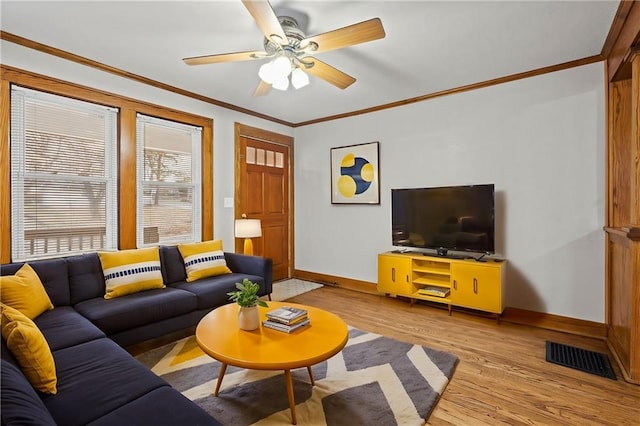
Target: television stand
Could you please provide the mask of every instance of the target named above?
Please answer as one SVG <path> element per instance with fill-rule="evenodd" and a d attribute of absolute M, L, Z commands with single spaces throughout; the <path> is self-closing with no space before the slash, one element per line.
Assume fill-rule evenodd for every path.
<path fill-rule="evenodd" d="M 488 259 L 478 262 L 472 256 L 462 259 L 417 253 L 380 253 L 378 257 L 378 274 L 377 291 L 387 295 L 408 297 L 413 304 L 417 300 L 440 303 L 448 306 L 450 313 L 452 306 L 474 309 L 501 315 L 505 307 L 504 295 L 505 291 L 505 262 L 501 260 Z"/>

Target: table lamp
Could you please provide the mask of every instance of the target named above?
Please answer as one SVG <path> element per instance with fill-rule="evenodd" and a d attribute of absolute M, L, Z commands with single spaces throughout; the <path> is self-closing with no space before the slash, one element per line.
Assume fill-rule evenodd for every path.
<path fill-rule="evenodd" d="M 241 219 L 235 219 L 235 238 L 244 238 L 244 255 L 253 255 L 253 246 L 251 238 L 260 237 L 262 236 L 261 227 L 261 223 L 259 219 L 248 219 L 244 213 Z"/>

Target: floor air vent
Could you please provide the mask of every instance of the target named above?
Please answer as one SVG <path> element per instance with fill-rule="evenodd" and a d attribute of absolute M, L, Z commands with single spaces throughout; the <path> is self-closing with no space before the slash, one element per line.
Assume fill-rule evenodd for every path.
<path fill-rule="evenodd" d="M 609 360 L 606 354 L 587 350 L 566 345 L 548 341 L 546 343 L 546 361 L 582 371 L 611 379 L 616 380 L 616 376 L 613 370 Z"/>

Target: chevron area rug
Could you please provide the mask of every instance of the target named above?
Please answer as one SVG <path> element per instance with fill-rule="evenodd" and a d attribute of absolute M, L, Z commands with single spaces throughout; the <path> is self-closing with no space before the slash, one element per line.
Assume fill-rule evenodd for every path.
<path fill-rule="evenodd" d="M 452 354 L 366 332 L 350 327 L 348 343 L 342 351 L 330 359 L 312 367 L 316 386 L 311 386 L 306 368 L 292 370 L 298 425 L 403 425 L 424 425 L 453 374 L 458 358 Z M 202 353 L 192 336 L 139 355 L 137 359 L 225 425 L 285 425 L 291 422 L 283 371 L 259 371 L 228 367 L 218 397 L 212 396 L 221 364 Z"/>

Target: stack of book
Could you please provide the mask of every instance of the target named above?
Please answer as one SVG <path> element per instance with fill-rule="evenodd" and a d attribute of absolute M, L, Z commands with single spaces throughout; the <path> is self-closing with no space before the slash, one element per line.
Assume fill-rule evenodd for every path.
<path fill-rule="evenodd" d="M 449 296 L 450 290 L 451 289 L 441 287 L 433 286 L 426 286 L 418 290 L 418 293 L 424 295 L 439 297 L 445 298 L 445 297 Z"/>
<path fill-rule="evenodd" d="M 284 306 L 271 311 L 266 314 L 267 320 L 263 321 L 263 326 L 284 332 L 289 333 L 310 323 L 306 310 L 293 307 Z"/>

